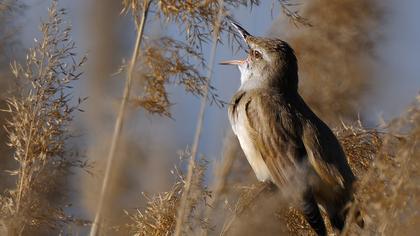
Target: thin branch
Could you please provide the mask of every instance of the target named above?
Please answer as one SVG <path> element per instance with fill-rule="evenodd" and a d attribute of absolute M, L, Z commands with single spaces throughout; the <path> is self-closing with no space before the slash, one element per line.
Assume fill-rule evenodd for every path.
<path fill-rule="evenodd" d="M 177 220 L 174 236 L 180 236 L 182 232 L 183 227 L 186 216 L 186 212 L 190 212 L 190 205 L 188 201 L 188 198 L 190 194 L 192 178 L 196 163 L 195 162 L 201 135 L 204 117 L 205 110 L 207 103 L 208 98 L 210 81 L 213 73 L 214 62 L 222 18 L 223 14 L 223 10 L 224 0 L 219 0 L 219 10 L 213 33 L 212 45 L 210 58 L 209 62 L 210 64 L 208 72 L 207 81 L 206 80 L 203 96 L 201 100 L 200 110 L 198 116 L 197 125 L 192 147 L 187 176 L 184 191 L 181 197 L 180 206 L 178 211 Z"/>
<path fill-rule="evenodd" d="M 222 157 L 222 161 L 216 168 L 215 178 L 213 182 L 213 185 L 211 189 L 212 193 L 212 197 L 209 202 L 210 207 L 207 207 L 204 213 L 204 219 L 210 223 L 213 215 L 214 210 L 218 207 L 220 199 L 223 193 L 227 186 L 228 178 L 232 170 L 233 164 L 236 158 L 236 151 L 235 137 L 232 131 L 230 131 L 225 138 L 223 152 Z M 207 236 L 208 234 L 209 228 L 207 227 L 202 230 L 201 236 Z"/>
<path fill-rule="evenodd" d="M 229 220 L 225 222 L 221 231 L 220 236 L 225 236 L 238 218 L 245 210 L 249 209 L 249 206 L 255 202 L 268 188 L 269 190 L 269 185 L 265 183 L 261 183 L 254 191 L 255 191 L 249 199 L 245 199 L 245 203 L 243 204 L 237 204 L 234 214 Z"/>
<path fill-rule="evenodd" d="M 93 224 L 92 225 L 90 233 L 90 236 L 98 236 L 99 226 L 103 209 L 104 201 L 107 191 L 110 179 L 111 169 L 115 160 L 117 146 L 120 136 L 123 125 L 126 107 L 130 96 L 130 92 L 132 84 L 134 68 L 137 62 L 144 31 L 144 28 L 151 0 L 145 0 L 143 10 L 142 17 L 138 31 L 135 46 L 130 63 L 127 74 L 127 80 L 126 80 L 124 92 L 117 118 L 115 124 L 114 131 L 111 142 L 111 145 L 107 161 L 105 173 L 104 178 L 102 184 L 100 196 L 98 206 Z"/>

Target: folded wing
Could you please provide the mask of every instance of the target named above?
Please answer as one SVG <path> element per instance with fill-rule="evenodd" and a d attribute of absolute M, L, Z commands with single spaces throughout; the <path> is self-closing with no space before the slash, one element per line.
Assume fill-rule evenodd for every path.
<path fill-rule="evenodd" d="M 258 91 L 247 101 L 246 105 L 247 123 L 253 140 L 261 153 L 264 160 L 272 176 L 273 181 L 278 185 L 282 185 L 290 180 L 296 172 L 298 166 L 303 166 L 300 164 L 307 162 L 322 180 L 330 185 L 343 187 L 355 179 L 345 159 L 345 157 L 340 145 L 331 130 L 320 120 L 315 115 L 306 105 L 300 97 L 296 98 L 289 98 L 282 94 Z"/>

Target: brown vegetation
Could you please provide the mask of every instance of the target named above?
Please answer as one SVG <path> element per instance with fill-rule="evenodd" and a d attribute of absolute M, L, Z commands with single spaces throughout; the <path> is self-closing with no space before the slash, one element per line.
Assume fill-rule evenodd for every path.
<path fill-rule="evenodd" d="M 1 219 L 9 234 L 18 235 L 59 230 L 62 224 L 70 223 L 74 220 L 62 211 L 66 202 L 65 198 L 67 189 L 62 189 L 63 183 L 73 167 L 78 166 L 82 167 L 86 164 L 80 160 L 77 152 L 68 150 L 67 142 L 72 136 L 68 129 L 70 123 L 82 100 L 76 105 L 71 104 L 71 95 L 68 91 L 73 81 L 78 80 L 82 74 L 79 69 L 87 59 L 76 60 L 74 52 L 75 45 L 69 38 L 71 28 L 63 23 L 62 17 L 66 11 L 62 9 L 58 9 L 54 1 L 49 11 L 49 19 L 41 25 L 42 38 L 36 41 L 35 47 L 28 51 L 25 64 L 12 63 L 11 70 L 14 76 L 19 81 L 19 94 L 8 99 L 6 112 L 11 113 L 5 127 L 8 135 L 8 145 L 13 151 L 13 157 L 18 165 L 18 169 L 8 172 L 12 175 L 17 176 L 16 188 L 8 190 L 1 198 Z"/>

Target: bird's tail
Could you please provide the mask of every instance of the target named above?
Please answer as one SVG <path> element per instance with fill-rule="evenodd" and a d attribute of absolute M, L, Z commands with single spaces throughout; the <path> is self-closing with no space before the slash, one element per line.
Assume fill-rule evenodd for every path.
<path fill-rule="evenodd" d="M 318 236 L 322 236 L 327 235 L 327 232 L 324 221 L 321 214 L 320 210 L 314 197 L 312 193 L 305 193 L 304 196 L 302 206 L 303 215 L 304 214 L 307 221 L 313 229 L 317 234 Z"/>

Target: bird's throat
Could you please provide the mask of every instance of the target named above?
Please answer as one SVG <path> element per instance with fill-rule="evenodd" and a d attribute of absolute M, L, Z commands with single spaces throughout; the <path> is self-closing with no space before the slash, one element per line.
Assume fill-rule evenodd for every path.
<path fill-rule="evenodd" d="M 253 71 L 247 65 L 243 65 L 245 66 L 239 67 L 241 74 L 241 83 L 240 90 L 244 91 L 248 91 L 253 89 L 262 88 L 266 86 L 267 79 L 263 77 L 265 76 Z"/>

